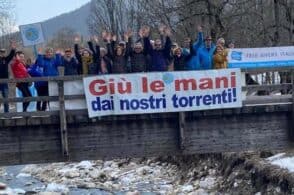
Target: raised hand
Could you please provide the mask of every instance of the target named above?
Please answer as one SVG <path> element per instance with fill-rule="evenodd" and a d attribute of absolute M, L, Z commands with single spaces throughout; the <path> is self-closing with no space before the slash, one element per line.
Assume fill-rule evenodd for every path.
<path fill-rule="evenodd" d="M 43 53 L 43 49 L 44 48 L 40 47 L 38 49 L 38 54 L 42 55 L 41 54 Z"/>
<path fill-rule="evenodd" d="M 92 38 L 95 42 L 97 45 L 99 43 L 99 39 L 98 36 L 94 35 Z"/>
<path fill-rule="evenodd" d="M 16 49 L 17 45 L 16 41 L 14 40 L 10 40 L 10 45 L 12 49 Z"/>
<path fill-rule="evenodd" d="M 203 32 L 203 29 L 201 25 L 198 25 L 197 28 L 198 33 L 199 32 Z"/>
<path fill-rule="evenodd" d="M 107 35 L 108 35 L 107 31 L 104 30 L 104 32 L 103 30 L 101 35 L 103 40 L 107 40 Z"/>
<path fill-rule="evenodd" d="M 74 37 L 74 41 L 75 43 L 79 43 L 81 40 L 80 35 L 79 37 L 78 35 Z"/>
<path fill-rule="evenodd" d="M 158 29 L 160 34 L 163 35 L 166 28 L 166 26 L 164 25 L 160 25 Z"/>
<path fill-rule="evenodd" d="M 170 37 L 172 33 L 171 34 L 171 29 L 169 27 L 165 27 L 164 31 L 164 35 Z"/>
<path fill-rule="evenodd" d="M 104 40 L 105 40 L 109 43 L 110 43 L 112 38 L 111 33 L 106 33 Z"/>
<path fill-rule="evenodd" d="M 116 42 L 117 41 L 117 37 L 114 33 L 112 36 L 112 41 Z"/>

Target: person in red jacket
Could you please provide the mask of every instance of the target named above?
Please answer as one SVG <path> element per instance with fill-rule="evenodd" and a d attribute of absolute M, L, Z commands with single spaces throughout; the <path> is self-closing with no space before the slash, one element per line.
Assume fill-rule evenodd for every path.
<path fill-rule="evenodd" d="M 15 54 L 15 58 L 12 64 L 12 70 L 14 77 L 15 78 L 19 79 L 24 78 L 28 78 L 30 77 L 25 66 L 25 57 L 23 52 L 21 51 L 17 51 Z M 17 88 L 22 92 L 24 98 L 25 97 L 30 97 L 32 96 L 30 91 L 29 88 L 29 83 L 27 82 L 21 82 L 16 84 Z M 30 102 L 23 102 L 23 112 L 26 112 Z"/>

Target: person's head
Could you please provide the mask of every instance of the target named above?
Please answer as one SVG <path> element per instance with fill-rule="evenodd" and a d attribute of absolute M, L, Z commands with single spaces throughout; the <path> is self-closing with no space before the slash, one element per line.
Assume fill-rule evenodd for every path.
<path fill-rule="evenodd" d="M 0 48 L 0 57 L 5 57 L 6 51 L 3 47 L 1 50 Z"/>
<path fill-rule="evenodd" d="M 120 41 L 122 42 L 119 42 L 119 46 L 123 49 L 127 48 L 126 47 L 126 43 L 124 41 Z"/>
<path fill-rule="evenodd" d="M 29 58 L 27 59 L 25 64 L 28 69 L 32 64 L 32 60 L 33 59 Z"/>
<path fill-rule="evenodd" d="M 231 42 L 228 44 L 228 48 L 232 49 L 236 47 L 235 46 L 234 42 Z"/>
<path fill-rule="evenodd" d="M 218 39 L 216 44 L 218 45 L 222 45 L 220 46 L 225 47 L 225 39 L 224 38 L 220 38 Z"/>
<path fill-rule="evenodd" d="M 224 48 L 222 45 L 218 44 L 216 47 L 216 52 L 218 53 L 223 52 Z"/>
<path fill-rule="evenodd" d="M 173 52 L 175 56 L 180 57 L 182 54 L 182 49 L 179 47 L 178 47 L 174 49 Z"/>
<path fill-rule="evenodd" d="M 156 39 L 154 43 L 154 48 L 155 50 L 159 50 L 162 49 L 162 41 L 160 39 Z"/>
<path fill-rule="evenodd" d="M 65 50 L 64 56 L 67 58 L 71 58 L 72 56 L 72 50 L 69 48 Z"/>
<path fill-rule="evenodd" d="M 212 43 L 212 37 L 210 36 L 206 36 L 205 40 L 205 44 L 207 48 L 210 48 Z"/>
<path fill-rule="evenodd" d="M 106 56 L 107 52 L 107 50 L 106 49 L 101 47 L 100 50 L 100 56 L 102 57 Z"/>
<path fill-rule="evenodd" d="M 50 47 L 46 48 L 45 53 L 45 57 L 48 58 L 52 58 L 54 54 L 54 52 L 53 48 L 48 48 Z"/>
<path fill-rule="evenodd" d="M 172 42 L 171 49 L 172 50 L 173 50 L 177 48 L 178 48 L 178 44 L 174 42 L 173 44 Z"/>
<path fill-rule="evenodd" d="M 119 44 L 117 47 L 116 45 L 115 53 L 118 57 L 119 56 L 123 55 L 123 49 Z"/>
<path fill-rule="evenodd" d="M 83 57 L 90 57 L 91 54 L 89 50 L 85 49 L 83 49 L 82 54 Z"/>
<path fill-rule="evenodd" d="M 143 47 L 142 43 L 138 42 L 139 43 L 135 43 L 134 48 L 134 52 L 137 53 L 141 53 L 143 51 Z"/>
<path fill-rule="evenodd" d="M 184 39 L 184 43 L 183 47 L 186 48 L 190 48 L 190 45 L 191 39 L 187 37 L 187 38 Z"/>
<path fill-rule="evenodd" d="M 25 64 L 26 60 L 25 59 L 24 53 L 21 51 L 17 51 L 15 54 L 15 58 L 20 61 L 24 64 Z"/>

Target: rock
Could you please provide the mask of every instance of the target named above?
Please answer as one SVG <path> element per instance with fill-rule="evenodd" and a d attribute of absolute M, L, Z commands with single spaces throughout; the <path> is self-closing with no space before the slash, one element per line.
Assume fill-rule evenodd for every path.
<path fill-rule="evenodd" d="M 136 173 L 140 176 L 146 175 L 150 173 L 151 171 L 151 169 L 147 166 L 143 166 L 145 167 L 138 167 L 140 168 L 136 169 Z"/>
<path fill-rule="evenodd" d="M 89 161 L 81 161 L 77 166 L 76 164 L 75 168 L 82 169 L 89 169 L 93 168 L 93 164 Z"/>
<path fill-rule="evenodd" d="M 34 175 L 37 174 L 40 169 L 39 166 L 35 165 L 28 165 L 24 167 L 21 171 L 21 173 L 25 173 Z"/>
<path fill-rule="evenodd" d="M 6 189 L 7 185 L 5 183 L 1 183 L 0 181 L 0 190 Z"/>
<path fill-rule="evenodd" d="M 141 193 L 137 191 L 133 191 L 135 192 L 127 192 L 126 195 L 140 195 Z"/>
<path fill-rule="evenodd" d="M 37 195 L 64 195 L 62 193 L 58 192 L 41 192 Z"/>
<path fill-rule="evenodd" d="M 33 182 L 27 182 L 26 181 L 25 186 L 29 186 L 33 184 Z"/>
<path fill-rule="evenodd" d="M 30 191 L 26 191 L 25 195 L 35 195 L 39 192 L 31 190 Z"/>
<path fill-rule="evenodd" d="M 203 180 L 200 180 L 199 184 L 200 188 L 202 188 L 206 190 L 210 190 L 214 188 L 215 186 L 215 178 L 211 177 L 208 177 Z"/>
<path fill-rule="evenodd" d="M 101 171 L 96 170 L 98 169 L 94 169 L 92 170 L 88 173 L 90 177 L 94 179 L 99 177 L 101 173 Z"/>
<path fill-rule="evenodd" d="M 193 186 L 191 185 L 184 185 L 183 187 L 182 185 L 181 191 L 185 193 L 192 192 L 193 190 Z"/>
<path fill-rule="evenodd" d="M 5 189 L 1 190 L 0 191 L 0 195 L 15 195 L 15 194 L 11 188 L 6 187 Z"/>
<path fill-rule="evenodd" d="M 16 178 L 20 178 L 31 177 L 31 175 L 26 173 L 19 173 L 16 177 Z"/>
<path fill-rule="evenodd" d="M 49 192 L 59 192 L 63 194 L 67 194 L 65 195 L 69 194 L 69 189 L 64 185 L 53 183 L 49 184 L 48 184 L 46 188 L 46 191 Z"/>
<path fill-rule="evenodd" d="M 16 188 L 18 189 L 13 189 L 13 192 L 16 194 L 25 194 L 27 192 L 25 190 L 21 189 Z"/>
<path fill-rule="evenodd" d="M 189 195 L 208 195 L 209 193 L 203 189 L 199 189 L 193 192 L 189 193 Z"/>
<path fill-rule="evenodd" d="M 96 184 L 91 182 L 80 182 L 82 183 L 78 183 L 77 186 L 79 188 L 88 189 L 92 189 L 96 188 Z"/>
<path fill-rule="evenodd" d="M 78 170 L 75 170 L 67 172 L 63 175 L 68 178 L 72 178 L 79 177 L 80 176 L 80 172 L 79 174 Z"/>

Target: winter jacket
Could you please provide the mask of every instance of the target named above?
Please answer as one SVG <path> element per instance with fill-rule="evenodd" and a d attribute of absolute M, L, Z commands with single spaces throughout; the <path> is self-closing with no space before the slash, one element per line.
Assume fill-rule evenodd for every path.
<path fill-rule="evenodd" d="M 15 79 L 16 78 L 28 78 L 29 76 L 29 75 L 25 66 L 22 62 L 16 59 L 15 59 L 13 63 L 12 64 L 12 71 Z"/>
<path fill-rule="evenodd" d="M 191 56 L 191 55 L 186 53 L 182 53 L 181 56 L 176 56 L 175 54 L 173 58 L 174 70 L 177 71 L 181 71 L 188 70 L 187 63 L 190 60 Z"/>
<path fill-rule="evenodd" d="M 72 57 L 68 60 L 64 57 L 62 57 L 62 62 L 61 64 L 64 68 L 64 74 L 65 76 L 72 75 L 77 75 L 78 73 L 78 64 L 77 60 L 73 57 Z"/>
<path fill-rule="evenodd" d="M 114 49 L 115 45 L 112 41 L 112 43 L 108 43 L 107 46 L 108 55 L 112 61 L 112 73 L 117 74 L 123 73 L 127 73 L 128 69 L 127 67 L 128 63 L 128 57 L 125 52 L 120 56 L 116 55 Z"/>
<path fill-rule="evenodd" d="M 3 79 L 7 79 L 9 76 L 9 70 L 8 66 L 10 62 L 13 58 L 15 54 L 15 50 L 13 49 L 12 49 L 9 54 L 8 56 L 4 57 L 0 57 L 0 67 L 1 69 L 0 74 L 0 78 Z"/>
<path fill-rule="evenodd" d="M 36 64 L 35 64 L 31 66 L 28 70 L 29 75 L 33 77 L 41 77 L 45 76 L 43 74 L 43 68 L 39 66 Z M 47 82 L 45 81 L 36 81 L 35 84 L 36 87 L 45 86 L 47 85 Z"/>
<path fill-rule="evenodd" d="M 89 73 L 89 69 L 90 65 L 94 63 L 94 60 L 92 55 L 88 56 L 90 57 L 83 56 L 80 54 L 79 49 L 79 45 L 77 44 L 75 44 L 74 47 L 75 56 L 78 61 L 78 74 L 88 75 Z M 90 54 L 90 51 L 89 52 Z"/>
<path fill-rule="evenodd" d="M 171 49 L 171 40 L 168 36 L 166 39 L 164 48 L 160 50 L 156 50 L 152 48 L 152 46 L 148 37 L 147 37 L 145 38 L 144 39 L 144 50 L 146 50 L 147 54 L 149 54 L 151 59 L 150 70 L 151 71 L 167 71 L 169 66 L 171 57 L 170 53 Z"/>
<path fill-rule="evenodd" d="M 193 45 L 190 49 L 191 58 L 190 59 L 187 63 L 187 69 L 190 70 L 198 70 L 200 69 L 197 59 L 197 52 L 199 48 L 203 46 L 204 40 L 203 36 L 203 32 L 198 32 L 197 40 L 193 43 Z"/>
<path fill-rule="evenodd" d="M 57 76 L 59 75 L 58 70 L 58 66 L 62 65 L 61 64 L 61 56 L 60 54 L 56 54 L 56 56 L 52 58 L 49 59 L 42 55 L 38 55 L 37 61 L 37 65 L 41 67 L 43 67 L 43 72 L 44 76 Z"/>
<path fill-rule="evenodd" d="M 214 44 L 212 44 L 210 48 L 208 48 L 204 45 L 198 49 L 197 54 L 197 65 L 199 65 L 199 70 L 205 70 L 212 69 L 213 61 L 213 55 L 215 51 L 216 48 Z M 197 69 L 198 71 L 198 66 Z"/>
<path fill-rule="evenodd" d="M 223 52 L 216 52 L 213 57 L 213 61 L 214 65 L 213 68 L 216 69 L 223 69 L 227 68 L 227 52 L 225 51 L 221 51 Z"/>
<path fill-rule="evenodd" d="M 132 41 L 133 40 L 129 39 L 126 45 L 126 55 L 130 57 L 131 67 L 131 72 L 135 73 L 136 72 L 147 72 L 148 67 L 148 63 L 147 54 L 145 50 L 143 49 L 144 50 L 140 53 L 137 53 L 133 50 L 131 46 Z"/>

